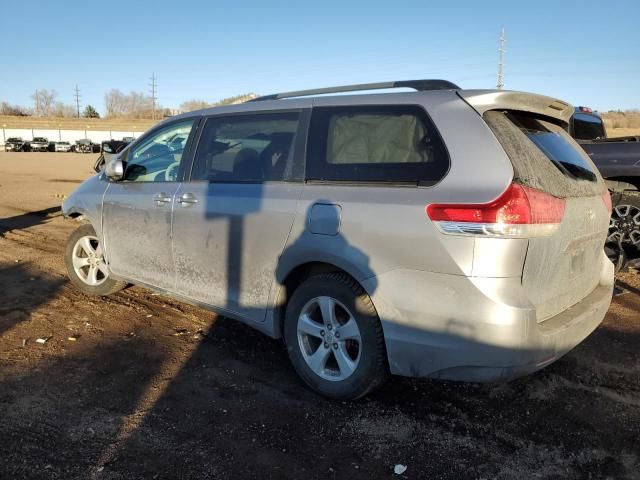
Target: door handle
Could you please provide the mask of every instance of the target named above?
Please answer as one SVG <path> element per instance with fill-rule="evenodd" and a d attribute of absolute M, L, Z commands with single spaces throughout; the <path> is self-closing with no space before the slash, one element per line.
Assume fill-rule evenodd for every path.
<path fill-rule="evenodd" d="M 153 197 L 154 202 L 159 206 L 161 206 L 167 203 L 171 202 L 171 196 L 170 196 L 164 192 L 156 193 Z"/>
<path fill-rule="evenodd" d="M 184 207 L 187 207 L 194 204 L 198 203 L 197 199 L 193 193 L 183 193 L 179 199 L 179 203 Z"/>

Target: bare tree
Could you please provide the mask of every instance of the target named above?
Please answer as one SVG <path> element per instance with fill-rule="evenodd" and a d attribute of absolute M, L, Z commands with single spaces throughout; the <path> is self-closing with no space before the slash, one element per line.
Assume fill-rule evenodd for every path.
<path fill-rule="evenodd" d="M 7 102 L 2 101 L 4 102 L 0 102 L 0 115 L 15 116 L 28 116 L 32 115 L 32 111 L 28 108 L 22 106 L 16 105 L 12 105 Z"/>
<path fill-rule="evenodd" d="M 201 109 L 207 108 L 213 106 L 213 104 L 200 99 L 194 99 L 183 102 L 180 106 L 180 110 L 184 112 L 188 112 Z"/>
<path fill-rule="evenodd" d="M 76 117 L 76 108 L 72 105 L 68 105 L 61 102 L 56 102 L 53 106 L 50 112 L 50 116 L 57 117 Z"/>
<path fill-rule="evenodd" d="M 249 100 L 256 98 L 258 95 L 254 93 L 245 93 L 247 94 L 242 94 L 222 99 L 214 103 L 214 105 L 231 105 L 243 103 Z"/>
<path fill-rule="evenodd" d="M 257 97 L 256 93 L 246 93 L 227 98 L 225 98 L 215 102 L 209 102 L 199 99 L 194 99 L 183 102 L 180 106 L 181 111 L 187 112 L 200 109 L 209 108 L 214 106 L 235 104 L 242 103 Z"/>
<path fill-rule="evenodd" d="M 106 117 L 152 118 L 152 99 L 141 92 L 130 92 L 128 95 L 116 89 L 111 89 L 105 96 Z M 157 109 L 162 109 L 158 105 Z"/>
<path fill-rule="evenodd" d="M 53 110 L 55 105 L 55 101 L 57 96 L 57 92 L 55 90 L 39 89 L 31 96 L 34 101 L 36 114 L 39 116 L 51 116 Z"/>
<path fill-rule="evenodd" d="M 105 99 L 106 117 L 115 117 L 124 116 L 126 112 L 126 102 L 125 95 L 119 89 L 113 89 L 105 94 Z"/>

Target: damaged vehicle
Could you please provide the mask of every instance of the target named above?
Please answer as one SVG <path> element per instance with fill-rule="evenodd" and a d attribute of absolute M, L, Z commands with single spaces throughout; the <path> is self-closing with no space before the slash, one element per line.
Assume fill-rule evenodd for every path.
<path fill-rule="evenodd" d="M 640 137 L 636 136 L 609 138 L 603 121 L 599 114 L 588 107 L 581 106 L 576 108 L 570 123 L 570 132 L 601 172 L 611 193 L 613 207 L 606 247 L 609 256 L 618 270 L 628 266 L 640 266 Z"/>
<path fill-rule="evenodd" d="M 71 152 L 72 150 L 72 146 L 70 142 L 66 141 L 59 141 L 54 143 L 54 151 L 57 152 Z"/>
<path fill-rule="evenodd" d="M 100 152 L 100 145 L 93 143 L 90 139 L 80 139 L 75 142 L 75 153 L 96 153 Z"/>
<path fill-rule="evenodd" d="M 28 146 L 28 142 L 27 142 L 20 137 L 10 137 L 6 139 L 4 147 L 6 152 L 23 152 L 29 150 Z"/>
<path fill-rule="evenodd" d="M 32 141 L 29 142 L 29 151 L 37 152 L 36 151 L 44 152 L 48 151 L 49 147 L 49 142 L 47 138 L 43 137 L 34 137 Z"/>
<path fill-rule="evenodd" d="M 532 373 L 554 362 L 584 340 L 600 324 L 611 302 L 614 279 L 613 265 L 604 253 L 611 210 L 609 191 L 595 165 L 566 131 L 574 108 L 563 101 L 539 95 L 501 90 L 464 90 L 445 80 L 418 80 L 347 86 L 274 94 L 241 104 L 191 112 L 164 120 L 109 161 L 101 172 L 84 182 L 63 204 L 63 214 L 83 222 L 68 238 L 64 260 L 71 282 L 85 294 L 110 295 L 132 284 L 142 285 L 246 323 L 274 338 L 282 338 L 295 371 L 310 388 L 332 399 L 360 398 L 381 385 L 389 374 L 466 381 L 502 381 Z M 362 90 L 410 88 L 416 92 L 355 94 Z"/>

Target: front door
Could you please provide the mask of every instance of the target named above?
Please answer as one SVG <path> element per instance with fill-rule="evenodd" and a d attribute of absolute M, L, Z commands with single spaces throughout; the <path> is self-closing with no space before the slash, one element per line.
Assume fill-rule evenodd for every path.
<path fill-rule="evenodd" d="M 125 174 L 123 180 L 109 185 L 103 201 L 103 224 L 104 244 L 110 270 L 116 275 L 134 281 L 169 290 L 173 289 L 175 281 L 175 271 L 172 255 L 172 211 L 174 207 L 174 200 L 184 168 L 183 157 L 187 157 L 194 120 L 190 119 L 176 122 L 153 131 L 130 149 L 125 155 Z"/>
<path fill-rule="evenodd" d="M 176 268 L 176 291 L 186 297 L 212 305 L 256 322 L 263 321 L 277 263 L 293 223 L 302 186 L 302 148 L 295 149 L 299 112 L 286 112 L 212 117 L 204 125 L 196 152 L 190 181 L 182 183 L 178 190 L 174 210 L 174 257 Z"/>

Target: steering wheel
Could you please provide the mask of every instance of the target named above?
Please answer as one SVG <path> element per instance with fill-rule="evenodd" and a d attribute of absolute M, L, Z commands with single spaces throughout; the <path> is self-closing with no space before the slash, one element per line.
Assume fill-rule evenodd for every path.
<path fill-rule="evenodd" d="M 171 182 L 176 181 L 179 166 L 179 162 L 175 162 L 171 164 L 170 164 L 165 171 L 165 181 Z"/>

